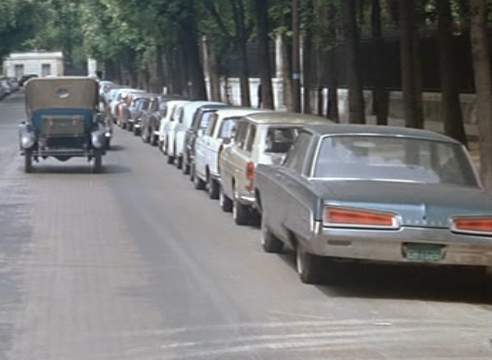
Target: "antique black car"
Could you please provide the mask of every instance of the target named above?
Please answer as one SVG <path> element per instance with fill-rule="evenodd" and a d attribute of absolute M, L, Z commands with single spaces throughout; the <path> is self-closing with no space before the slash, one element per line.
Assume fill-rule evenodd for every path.
<path fill-rule="evenodd" d="M 24 168 L 26 173 L 32 172 L 33 160 L 37 162 L 52 156 L 62 162 L 74 157 L 84 157 L 92 163 L 93 172 L 97 173 L 102 170 L 102 158 L 105 153 L 107 129 L 104 120 L 104 116 L 98 113 L 98 84 L 96 80 L 83 77 L 52 77 L 54 78 L 31 79 L 26 86 L 26 102 L 27 120 L 20 125 L 19 130 L 20 149 L 24 159 Z"/>

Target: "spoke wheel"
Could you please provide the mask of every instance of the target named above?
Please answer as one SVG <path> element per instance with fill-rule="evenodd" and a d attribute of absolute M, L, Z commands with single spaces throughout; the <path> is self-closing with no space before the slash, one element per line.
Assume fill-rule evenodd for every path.
<path fill-rule="evenodd" d="M 30 150 L 26 150 L 24 156 L 24 169 L 25 173 L 31 173 L 33 169 L 32 163 L 33 157 L 32 158 L 32 153 Z"/>

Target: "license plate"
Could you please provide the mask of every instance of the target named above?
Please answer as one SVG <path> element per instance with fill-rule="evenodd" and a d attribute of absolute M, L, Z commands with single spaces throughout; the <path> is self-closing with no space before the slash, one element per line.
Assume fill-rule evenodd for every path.
<path fill-rule="evenodd" d="M 417 262 L 437 262 L 443 259 L 443 245 L 423 244 L 405 244 L 403 250 L 406 259 L 410 261 Z"/>

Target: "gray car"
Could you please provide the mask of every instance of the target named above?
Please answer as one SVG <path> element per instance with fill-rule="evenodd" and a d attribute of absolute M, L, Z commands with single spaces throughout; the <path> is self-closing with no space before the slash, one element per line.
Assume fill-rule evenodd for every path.
<path fill-rule="evenodd" d="M 464 146 L 448 137 L 427 131 L 388 127 L 343 125 L 326 125 L 322 126 L 308 126 L 301 132 L 282 165 L 257 165 L 255 190 L 258 206 L 262 213 L 262 246 L 266 252 L 280 252 L 285 244 L 296 249 L 297 270 L 303 283 L 317 283 L 330 260 L 337 259 L 416 264 L 480 266 L 486 268 L 492 266 L 492 196 L 483 189 Z"/>

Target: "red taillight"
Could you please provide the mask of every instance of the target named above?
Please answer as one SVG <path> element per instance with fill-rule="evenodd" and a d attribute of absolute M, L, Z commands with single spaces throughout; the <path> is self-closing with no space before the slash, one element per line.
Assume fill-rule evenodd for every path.
<path fill-rule="evenodd" d="M 326 226 L 353 227 L 387 228 L 393 229 L 398 227 L 397 219 L 394 214 L 390 213 L 353 209 L 332 207 L 326 207 L 324 215 L 324 223 Z"/>
<path fill-rule="evenodd" d="M 255 178 L 255 164 L 251 161 L 247 163 L 246 168 L 246 177 L 249 182 L 246 188 L 248 191 L 252 191 L 253 189 L 253 182 Z"/>
<path fill-rule="evenodd" d="M 452 220 L 452 230 L 457 232 L 470 233 L 475 233 L 479 234 L 492 235 L 492 217 L 464 217 L 460 218 L 456 218 Z"/>
<path fill-rule="evenodd" d="M 252 162 L 248 162 L 246 166 L 246 176 L 248 180 L 253 181 L 255 178 L 255 164 Z"/>

